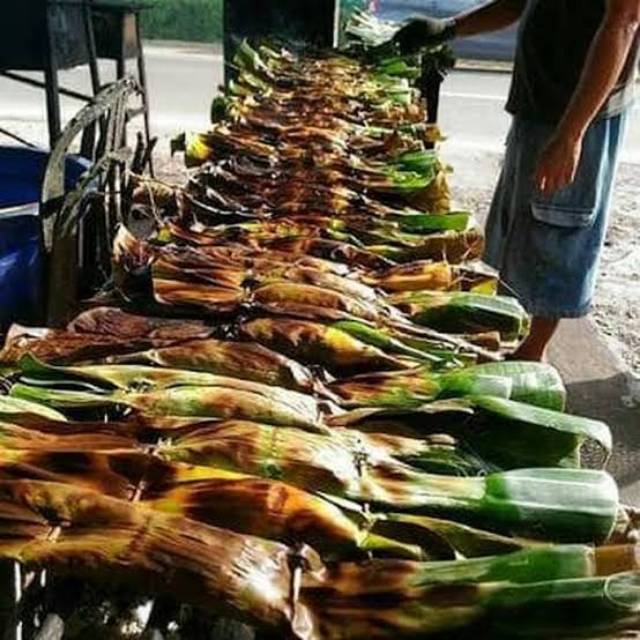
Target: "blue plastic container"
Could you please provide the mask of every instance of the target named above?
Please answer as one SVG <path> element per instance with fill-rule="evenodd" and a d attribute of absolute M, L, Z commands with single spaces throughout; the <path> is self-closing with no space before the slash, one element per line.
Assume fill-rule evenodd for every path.
<path fill-rule="evenodd" d="M 44 310 L 44 257 L 42 243 L 41 225 L 39 216 L 41 187 L 49 154 L 44 151 L 15 147 L 0 147 L 0 332 L 13 322 L 31 323 L 40 321 Z M 85 160 L 69 158 L 67 162 L 65 179 L 67 189 L 71 189 L 88 166 Z"/>

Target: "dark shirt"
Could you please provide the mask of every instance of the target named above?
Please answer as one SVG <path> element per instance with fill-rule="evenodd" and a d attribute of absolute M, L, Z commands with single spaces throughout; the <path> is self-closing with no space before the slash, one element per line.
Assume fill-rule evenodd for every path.
<path fill-rule="evenodd" d="M 506 111 L 529 120 L 545 123 L 556 124 L 562 117 L 579 83 L 591 44 L 605 16 L 607 0 L 528 0 L 520 23 L 512 84 Z M 636 39 L 625 68 L 614 90 L 603 108 L 600 117 L 611 117 L 624 111 L 633 100 L 634 81 L 639 58 L 640 34 Z"/>

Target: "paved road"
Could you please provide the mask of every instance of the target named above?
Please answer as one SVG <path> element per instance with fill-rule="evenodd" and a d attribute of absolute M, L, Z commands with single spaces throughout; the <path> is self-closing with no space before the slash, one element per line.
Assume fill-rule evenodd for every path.
<path fill-rule="evenodd" d="M 165 134 L 184 129 L 196 129 L 206 126 L 209 105 L 222 78 L 222 56 L 213 50 L 201 47 L 147 46 L 147 54 L 153 126 L 157 133 Z M 507 73 L 459 70 L 451 74 L 444 86 L 440 119 L 444 130 L 451 140 L 448 144 L 460 152 L 466 149 L 500 151 L 509 125 L 509 119 L 502 109 L 508 91 L 509 77 Z M 0 123 L 11 121 L 30 123 L 41 122 L 44 116 L 43 95 L 37 90 L 0 78 Z M 625 160 L 640 163 L 640 110 L 635 109 L 630 135 L 626 147 Z M 76 69 L 62 73 L 62 83 L 77 90 L 86 90 L 89 84 L 85 69 Z M 69 118 L 79 103 L 66 99 L 63 104 L 65 116 Z M 111 77 L 112 69 L 103 64 L 104 79 Z"/>

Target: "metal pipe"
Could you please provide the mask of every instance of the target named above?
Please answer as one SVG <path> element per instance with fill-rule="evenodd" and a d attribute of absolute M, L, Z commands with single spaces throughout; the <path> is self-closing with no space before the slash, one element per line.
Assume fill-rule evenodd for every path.
<path fill-rule="evenodd" d="M 47 89 L 47 83 L 10 71 L 6 71 L 0 71 L 0 75 L 19 82 L 42 89 Z M 93 98 L 90 96 L 63 87 L 59 87 L 58 92 L 65 96 L 85 102 L 91 102 Z"/>

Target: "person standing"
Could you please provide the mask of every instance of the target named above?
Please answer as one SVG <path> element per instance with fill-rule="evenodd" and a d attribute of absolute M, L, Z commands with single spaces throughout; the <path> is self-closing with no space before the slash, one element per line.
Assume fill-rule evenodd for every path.
<path fill-rule="evenodd" d="M 499 270 L 504 287 L 515 294 L 533 317 L 530 335 L 513 356 L 521 359 L 542 360 L 561 319 L 587 316 L 591 307 L 623 137 L 631 109 L 640 48 L 640 0 L 494 0 L 450 19 L 416 18 L 407 22 L 394 38 L 402 51 L 407 53 L 450 40 L 502 29 L 520 20 L 512 82 L 506 109 L 513 117 L 502 171 L 487 220 L 485 261 Z"/>

